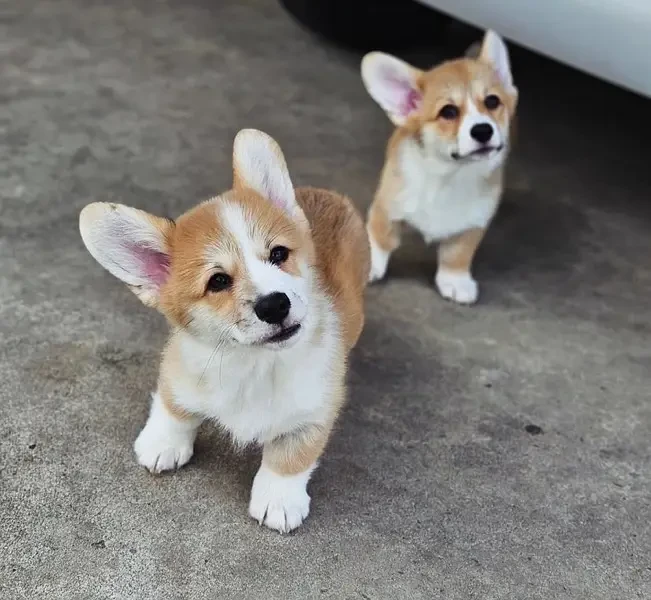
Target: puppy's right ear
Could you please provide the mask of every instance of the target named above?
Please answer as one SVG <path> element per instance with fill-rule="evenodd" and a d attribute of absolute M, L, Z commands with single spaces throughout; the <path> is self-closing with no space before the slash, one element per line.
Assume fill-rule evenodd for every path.
<path fill-rule="evenodd" d="M 264 132 L 253 129 L 243 129 L 235 136 L 233 151 L 234 189 L 248 188 L 253 190 L 267 200 L 293 217 L 303 218 L 303 214 L 296 200 L 295 192 L 281 148 L 273 138 Z"/>
<path fill-rule="evenodd" d="M 361 68 L 362 80 L 369 94 L 385 111 L 390 119 L 395 125 L 400 126 L 404 124 L 409 116 L 419 108 L 422 101 L 422 92 L 419 82 L 422 72 L 403 61 L 390 55 L 378 52 L 373 52 L 368 54 L 363 58 Z"/>
<path fill-rule="evenodd" d="M 118 204 L 104 203 L 93 203 L 85 207 L 81 212 L 79 222 L 81 236 L 86 247 L 90 253 L 105 269 L 128 285 L 144 304 L 154 307 L 158 305 L 161 288 L 169 276 L 170 258 L 170 238 L 175 225 L 173 221 L 153 216 L 143 211 Z"/>

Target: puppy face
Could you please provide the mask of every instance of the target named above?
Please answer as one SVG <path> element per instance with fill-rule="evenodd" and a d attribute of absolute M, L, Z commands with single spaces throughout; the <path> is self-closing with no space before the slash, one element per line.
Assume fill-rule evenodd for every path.
<path fill-rule="evenodd" d="M 509 128 L 517 103 L 517 90 L 513 84 L 507 50 L 503 41 L 490 30 L 484 39 L 478 59 L 466 58 L 445 63 L 426 72 L 420 71 L 391 56 L 375 53 L 366 56 L 362 64 L 362 75 L 369 93 L 385 110 L 392 121 L 398 126 L 404 128 L 419 141 L 427 152 L 445 161 L 459 165 L 480 162 L 495 166 L 504 160 L 509 142 Z"/>
<path fill-rule="evenodd" d="M 174 222 L 158 218 L 138 210 L 120 205 L 96 203 L 85 207 L 80 218 L 81 235 L 90 253 L 108 270 L 129 285 L 145 304 L 156 307 L 174 324 L 215 347 L 232 344 L 280 349 L 293 345 L 300 337 L 309 314 L 314 254 L 308 223 L 298 205 L 281 151 L 273 140 L 260 132 L 245 129 L 236 136 L 234 148 L 234 189 L 198 206 Z"/>

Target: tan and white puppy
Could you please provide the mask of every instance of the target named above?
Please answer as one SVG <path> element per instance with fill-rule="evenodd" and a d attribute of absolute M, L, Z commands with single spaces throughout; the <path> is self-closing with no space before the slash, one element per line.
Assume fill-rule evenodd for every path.
<path fill-rule="evenodd" d="M 498 35 L 488 30 L 477 58 L 466 57 L 446 62 L 427 71 L 421 71 L 394 57 L 376 52 L 366 55 L 362 62 L 362 79 L 370 95 L 384 109 L 396 128 L 388 144 L 385 163 L 374 201 L 369 209 L 367 226 L 372 250 L 371 280 L 383 278 L 390 255 L 400 245 L 400 223 L 406 223 L 420 231 L 427 243 L 439 242 L 438 267 L 435 282 L 443 297 L 462 303 L 474 303 L 478 296 L 478 286 L 471 273 L 473 257 L 498 207 L 503 187 L 503 171 L 509 148 L 511 123 L 516 109 L 518 94 L 512 78 L 507 48 Z"/>
<path fill-rule="evenodd" d="M 91 255 L 111 273 L 126 283 L 144 303 L 160 310 L 170 323 L 173 330 L 163 354 L 158 383 L 147 423 L 134 444 L 138 462 L 154 473 L 178 468 L 190 460 L 198 426 L 206 419 L 218 422 L 238 444 L 258 443 L 263 445 L 262 464 L 252 484 L 249 515 L 271 528 L 285 533 L 299 526 L 309 513 L 310 499 L 305 489 L 344 401 L 348 354 L 359 338 L 364 322 L 364 291 L 370 268 L 370 248 L 362 219 L 347 198 L 325 190 L 293 188 L 281 150 L 272 138 L 256 130 L 242 130 L 234 141 L 234 189 L 192 208 L 175 222 L 118 204 L 96 203 L 85 206 L 80 215 L 80 233 Z"/>

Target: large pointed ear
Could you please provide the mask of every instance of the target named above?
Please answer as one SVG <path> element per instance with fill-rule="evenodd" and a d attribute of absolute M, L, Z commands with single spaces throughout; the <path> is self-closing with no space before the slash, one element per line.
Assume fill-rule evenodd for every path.
<path fill-rule="evenodd" d="M 174 225 L 173 221 L 153 216 L 143 211 L 117 204 L 105 203 L 94 203 L 86 206 L 81 212 L 79 222 L 80 232 L 84 243 L 90 253 L 105 269 L 128 285 L 144 304 L 154 307 L 158 305 L 160 290 L 168 277 L 170 264 L 170 250 L 169 241 Z"/>
<path fill-rule="evenodd" d="M 255 129 L 244 129 L 237 133 L 234 142 L 233 155 L 234 189 L 250 188 L 292 216 L 298 216 L 301 212 L 296 201 L 295 193 L 282 151 L 276 141 L 268 135 Z"/>
<path fill-rule="evenodd" d="M 368 54 L 363 58 L 361 68 L 362 80 L 369 94 L 385 111 L 390 119 L 395 125 L 400 126 L 404 124 L 409 116 L 420 107 L 422 100 L 422 92 L 419 82 L 423 72 L 403 61 L 390 55 L 378 52 L 373 52 Z"/>
<path fill-rule="evenodd" d="M 488 30 L 485 35 L 482 44 L 479 56 L 479 60 L 492 66 L 498 75 L 502 84 L 509 93 L 517 94 L 517 88 L 514 86 L 507 46 L 500 36 L 498 36 L 494 31 Z"/>

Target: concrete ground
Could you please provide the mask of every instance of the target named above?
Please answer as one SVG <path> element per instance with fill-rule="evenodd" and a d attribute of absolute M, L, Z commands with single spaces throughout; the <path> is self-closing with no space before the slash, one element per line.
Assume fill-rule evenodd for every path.
<path fill-rule="evenodd" d="M 0 337 L 0 597 L 4 599 L 366 599 L 631 599 L 651 598 L 651 350 L 651 163 L 649 159 L 650 103 L 520 50 L 514 54 L 514 68 L 521 91 L 521 132 L 504 204 L 475 266 L 483 294 L 477 307 L 463 308 L 442 301 L 431 285 L 435 256 L 413 236 L 392 264 L 389 280 L 368 291 L 368 325 L 352 361 L 349 405 L 312 485 L 313 512 L 303 528 L 286 537 L 256 526 L 247 516 L 248 489 L 259 457 L 235 454 L 211 427 L 202 431 L 192 463 L 174 475 L 154 478 L 136 465 L 131 445 L 144 421 L 166 325 L 89 257 L 76 230 L 79 209 L 91 200 L 119 201 L 172 217 L 230 184 L 231 139 L 240 127 L 258 127 L 274 135 L 283 146 L 295 183 L 333 187 L 353 197 L 362 209 L 371 201 L 390 125 L 359 83 L 358 58 L 327 46 L 297 27 L 274 1 L 24 0 L 0 3 Z M 423 65 L 463 52 L 469 40 L 454 37 L 405 57 Z"/>

